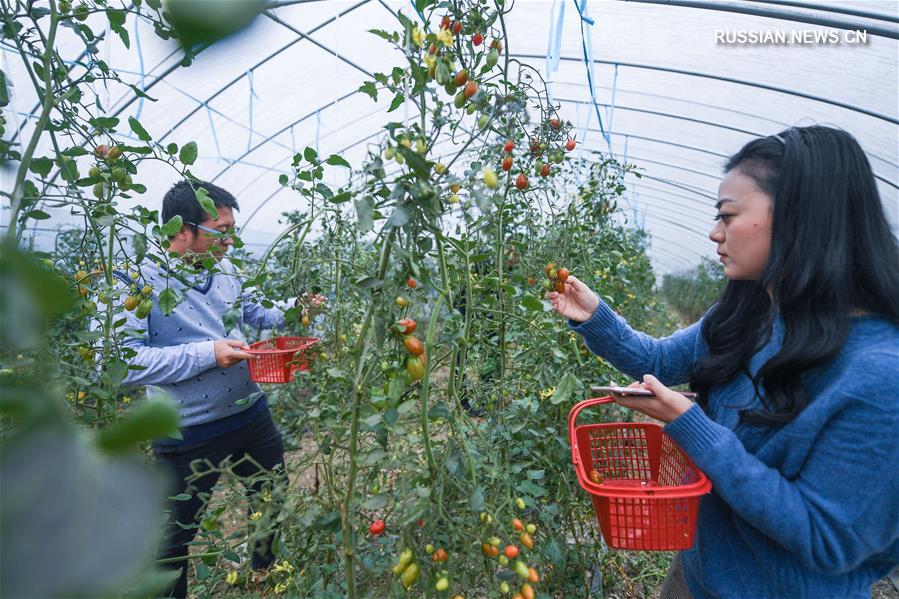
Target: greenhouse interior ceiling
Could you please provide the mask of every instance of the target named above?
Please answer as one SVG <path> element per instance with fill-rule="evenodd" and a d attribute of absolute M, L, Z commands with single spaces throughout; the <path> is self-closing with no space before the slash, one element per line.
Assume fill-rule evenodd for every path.
<path fill-rule="evenodd" d="M 650 256 L 658 274 L 683 270 L 715 252 L 707 237 L 724 161 L 746 141 L 794 126 L 824 123 L 850 131 L 868 154 L 894 233 L 899 222 L 898 66 L 899 3 L 891 1 L 605 1 L 517 0 L 504 23 L 510 58 L 532 65 L 546 81 L 548 96 L 576 135 L 576 156 L 599 161 L 606 156 L 637 165 L 641 178 L 629 173 L 619 215 L 649 234 Z M 264 249 L 288 224 L 281 214 L 298 207 L 301 198 L 279 182 L 279 175 L 289 172 L 292 156 L 309 145 L 323 155 L 338 154 L 355 166 L 384 139 L 386 123 L 410 118 L 409 99 L 389 113 L 391 97 L 382 93 L 375 101 L 359 88 L 376 73 L 390 72 L 399 55 L 370 29 L 395 30 L 398 12 L 421 24 L 415 3 L 376 0 L 272 1 L 247 27 L 199 52 L 187 67 L 176 41 L 160 39 L 145 21 L 132 18 L 114 28 L 101 12 L 84 21 L 97 34 L 99 55 L 120 77 L 122 82 L 97 82 L 92 89 L 110 118 L 136 117 L 158 144 L 196 142 L 199 151 L 192 174 L 230 190 L 240 202 L 244 241 L 251 250 Z M 2 67 L 8 90 L 6 137 L 22 145 L 41 108 L 12 40 L 4 39 Z M 119 202 L 155 207 L 176 179 L 164 163 L 143 165 L 139 180 L 147 192 Z M 38 245 L 51 243 L 58 229 L 80 224 L 78 210 L 55 206 L 51 219 L 33 221 L 29 233 Z M 83 45 L 70 29 L 59 29 L 58 52 L 77 69 Z M 352 171 L 329 170 L 330 183 L 345 184 Z M 12 170 L 3 168 L 3 191 L 11 191 Z M 44 137 L 36 155 L 53 151 Z M 4 198 L 3 225 L 8 226 L 9 200 Z"/>

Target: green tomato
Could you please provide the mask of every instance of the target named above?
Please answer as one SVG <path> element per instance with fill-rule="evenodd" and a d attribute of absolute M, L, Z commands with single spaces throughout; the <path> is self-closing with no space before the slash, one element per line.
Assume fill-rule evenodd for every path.
<path fill-rule="evenodd" d="M 462 109 L 466 102 L 464 92 L 459 92 L 454 99 L 454 106 L 458 109 Z"/>
<path fill-rule="evenodd" d="M 420 573 L 420 568 L 417 563 L 412 562 L 408 565 L 402 574 L 402 584 L 408 589 L 415 585 Z"/>
<path fill-rule="evenodd" d="M 528 568 L 526 564 L 520 560 L 516 560 L 514 567 L 516 574 L 521 578 L 526 580 L 529 576 L 529 572 Z"/>
<path fill-rule="evenodd" d="M 486 64 L 488 68 L 492 69 L 498 63 L 499 57 L 499 52 L 494 48 L 487 53 L 486 59 Z"/>

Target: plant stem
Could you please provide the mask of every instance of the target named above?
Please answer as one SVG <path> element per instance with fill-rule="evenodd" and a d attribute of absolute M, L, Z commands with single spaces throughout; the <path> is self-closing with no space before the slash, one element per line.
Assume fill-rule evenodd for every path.
<path fill-rule="evenodd" d="M 356 343 L 354 351 L 356 362 L 352 393 L 352 410 L 349 446 L 349 461 L 346 491 L 340 509 L 342 524 L 347 595 L 348 599 L 355 599 L 355 558 L 352 543 L 352 532 L 350 512 L 358 467 L 356 459 L 360 411 L 362 395 L 361 381 L 363 374 L 368 336 L 375 310 L 379 307 L 380 298 L 383 294 L 382 287 L 374 289 L 364 323 Z M 391 228 L 383 241 L 377 274 L 377 279 L 383 282 L 385 276 L 393 242 L 397 229 Z"/>
<path fill-rule="evenodd" d="M 436 468 L 433 456 L 428 427 L 428 402 L 430 387 L 430 376 L 432 360 L 427 359 L 425 363 L 425 372 L 420 393 L 421 408 L 421 412 L 420 416 L 423 440 L 429 470 L 430 478 L 433 482 L 436 472 Z M 432 309 L 426 340 L 427 356 L 433 356 L 433 347 L 437 321 L 442 304 L 445 299 L 445 295 L 440 293 Z"/>
<path fill-rule="evenodd" d="M 17 229 L 18 214 L 21 209 L 24 196 L 24 185 L 26 176 L 39 140 L 47 126 L 50 112 L 54 104 L 52 59 L 54 51 L 54 45 L 58 22 L 55 0 L 50 0 L 50 27 L 44 52 L 42 57 L 43 69 L 43 90 L 37 89 L 38 97 L 43 96 L 41 113 L 37 120 L 30 140 L 21 158 L 12 193 L 10 197 L 10 213 L 7 240 L 14 245 L 18 240 L 20 233 Z M 21 54 L 22 52 L 21 43 L 16 39 Z M 26 66 L 29 61 L 25 60 Z"/>

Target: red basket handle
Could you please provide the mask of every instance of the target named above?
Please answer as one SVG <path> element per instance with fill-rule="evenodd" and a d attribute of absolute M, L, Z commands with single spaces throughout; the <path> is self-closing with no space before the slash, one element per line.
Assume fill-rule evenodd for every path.
<path fill-rule="evenodd" d="M 570 442 L 572 453 L 572 461 L 576 466 L 579 462 L 577 442 L 575 432 L 575 423 L 578 416 L 582 410 L 592 406 L 614 402 L 614 398 L 610 396 L 605 397 L 588 399 L 577 404 L 570 410 L 568 425 Z"/>

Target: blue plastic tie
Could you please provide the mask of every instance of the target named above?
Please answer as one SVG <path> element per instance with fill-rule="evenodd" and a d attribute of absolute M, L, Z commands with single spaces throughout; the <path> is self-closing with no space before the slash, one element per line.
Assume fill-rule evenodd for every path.
<path fill-rule="evenodd" d="M 595 91 L 593 63 L 591 54 L 592 42 L 589 29 L 585 30 L 584 23 L 593 26 L 595 23 L 593 19 L 586 15 L 587 5 L 587 0 L 581 0 L 579 5 L 577 0 L 573 0 L 580 16 L 581 22 L 582 48 L 587 72 L 588 86 L 594 110 L 595 111 L 601 133 L 608 146 L 609 154 L 612 155 L 611 142 L 610 135 L 607 133 L 603 124 Z"/>
<path fill-rule="evenodd" d="M 217 154 L 219 159 L 223 159 L 220 148 L 219 142 L 217 136 L 215 125 L 212 116 L 212 112 L 210 108 L 206 102 L 202 102 L 206 109 L 215 146 Z"/>
<path fill-rule="evenodd" d="M 557 0 L 554 0 L 550 10 L 550 23 L 545 60 L 546 85 L 549 103 L 552 104 L 552 69 L 551 64 L 553 43 L 554 39 L 554 30 L 552 26 L 553 15 L 556 6 Z"/>
<path fill-rule="evenodd" d="M 422 12 L 418 8 L 414 0 L 410 0 L 410 3 L 422 22 L 424 26 L 425 32 L 429 31 L 429 25 Z"/>

